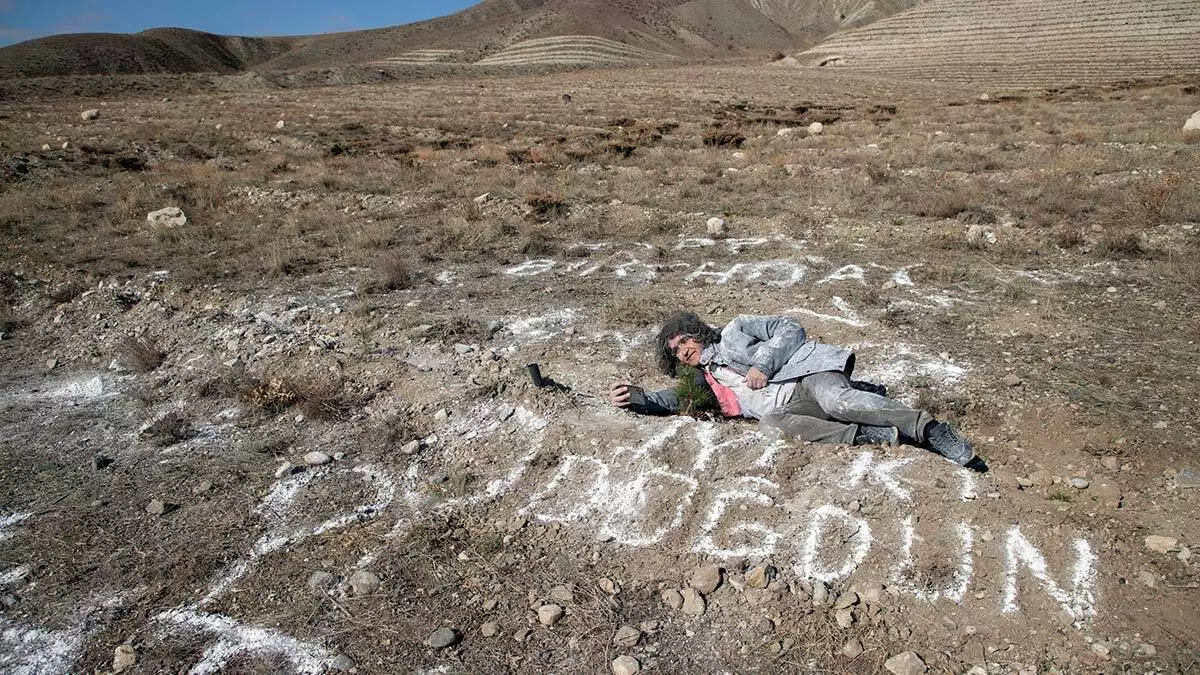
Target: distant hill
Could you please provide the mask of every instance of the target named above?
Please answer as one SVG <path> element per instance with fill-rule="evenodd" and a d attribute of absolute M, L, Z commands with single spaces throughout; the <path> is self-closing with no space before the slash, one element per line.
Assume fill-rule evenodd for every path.
<path fill-rule="evenodd" d="M 795 57 L 803 65 L 838 68 L 899 78 L 1021 86 L 1056 86 L 1073 83 L 1094 83 L 1200 72 L 1200 4 L 1195 0 L 1076 0 L 930 0 L 910 10 L 853 31 L 838 34 Z"/>
<path fill-rule="evenodd" d="M 92 33 L 59 35 L 28 41 L 0 49 L 0 77 L 22 77 L 85 74 L 115 74 L 199 72 L 203 71 L 230 72 L 242 70 L 258 65 L 287 51 L 289 47 L 288 40 L 264 38 L 222 36 L 180 28 L 160 28 L 133 34 Z"/>
<path fill-rule="evenodd" d="M 281 38 L 230 37 L 182 29 L 155 29 L 136 34 L 82 34 L 51 36 L 0 49 L 0 77 L 83 74 L 305 69 L 368 63 L 428 64 L 449 62 L 524 65 L 521 53 L 536 54 L 538 62 L 587 65 L 793 50 L 810 46 L 834 30 L 861 25 L 914 5 L 916 0 L 487 0 L 450 16 L 400 26 L 350 32 Z"/>

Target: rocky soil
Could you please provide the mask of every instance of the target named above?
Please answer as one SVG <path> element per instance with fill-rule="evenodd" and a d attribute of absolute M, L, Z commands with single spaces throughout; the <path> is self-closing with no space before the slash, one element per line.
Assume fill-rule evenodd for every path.
<path fill-rule="evenodd" d="M 1178 129 L 1191 110 L 1174 82 L 1125 92 L 1021 93 L 998 103 L 964 92 L 852 79 L 794 83 L 782 71 L 698 69 L 610 73 L 583 86 L 579 75 L 435 82 L 415 91 L 378 86 L 205 94 L 3 104 L 7 122 L 0 358 L 0 663 L 7 672 L 797 672 L 1190 672 L 1197 664 L 1197 444 L 1190 402 L 1196 373 L 1196 182 L 1179 170 L 1196 145 Z M 819 339 L 855 348 L 859 376 L 957 423 L 974 441 L 987 470 L 963 470 L 924 450 L 769 442 L 750 421 L 635 417 L 607 406 L 603 395 L 614 380 L 671 386 L 653 372 L 652 336 L 664 313 L 683 305 L 720 324 L 741 313 L 787 313 Z M 1154 220 L 1126 199 L 1168 189 Z M 1091 191 L 1090 208 L 1077 192 L 1035 193 L 1047 184 Z M 537 363 L 550 386 L 535 387 L 527 366 Z"/>

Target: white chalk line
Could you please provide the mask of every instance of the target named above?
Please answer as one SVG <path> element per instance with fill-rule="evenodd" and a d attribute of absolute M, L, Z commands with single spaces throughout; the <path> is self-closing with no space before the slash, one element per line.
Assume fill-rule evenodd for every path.
<path fill-rule="evenodd" d="M 843 484 L 847 488 L 857 488 L 867 476 L 871 477 L 872 483 L 880 486 L 902 501 L 910 501 L 912 493 L 900 483 L 901 477 L 894 474 L 898 469 L 912 462 L 912 458 L 884 459 L 879 461 L 873 452 L 863 452 L 853 462 Z"/>
<path fill-rule="evenodd" d="M 217 637 L 216 641 L 205 650 L 200 661 L 191 667 L 188 672 L 193 675 L 210 675 L 222 671 L 233 658 L 241 656 L 265 657 L 269 656 L 282 657 L 294 668 L 294 672 L 304 675 L 318 675 L 325 672 L 336 655 L 321 647 L 269 628 L 246 625 L 226 616 L 200 612 L 196 610 L 182 608 L 158 614 L 156 620 L 168 626 L 171 633 L 180 628 Z"/>
<path fill-rule="evenodd" d="M 1045 592 L 1058 602 L 1073 619 L 1077 628 L 1085 624 L 1093 617 L 1095 603 L 1096 557 L 1087 541 L 1083 539 L 1075 539 L 1074 544 L 1076 559 L 1072 568 L 1071 593 L 1066 592 L 1049 576 L 1045 560 L 1039 550 L 1033 546 L 1021 532 L 1018 526 L 1013 526 L 1008 532 L 1005 546 L 1006 558 L 1005 583 L 1002 611 L 1006 613 L 1018 612 L 1017 595 L 1017 578 L 1020 567 L 1026 568 L 1034 578 L 1040 582 Z"/>
<path fill-rule="evenodd" d="M 894 568 L 891 576 L 893 585 L 923 601 L 932 603 L 944 598 L 957 604 L 962 602 L 970 584 L 973 571 L 973 531 L 967 523 L 959 523 L 955 528 L 960 544 L 958 567 L 954 573 L 954 586 L 938 588 L 923 588 L 916 585 L 913 580 L 915 573 L 914 568 L 913 543 L 921 539 L 914 533 L 913 518 L 910 514 L 902 522 L 901 545 L 901 555 L 898 565 Z"/>
<path fill-rule="evenodd" d="M 829 582 L 849 576 L 865 559 L 870 550 L 873 541 L 870 528 L 866 521 L 853 516 L 844 509 L 826 503 L 813 510 L 806 539 L 803 546 L 799 571 L 803 577 L 824 582 Z M 827 522 L 837 518 L 853 530 L 848 540 L 853 541 L 853 549 L 844 559 L 843 564 L 835 569 L 818 567 L 818 559 L 822 543 L 827 539 L 822 536 Z"/>
<path fill-rule="evenodd" d="M 777 532 L 756 522 L 742 522 L 729 528 L 727 535 L 731 538 L 742 533 L 755 533 L 762 537 L 760 546 L 741 545 L 735 548 L 721 547 L 715 543 L 714 534 L 721 519 L 731 503 L 740 502 L 769 507 L 776 505 L 774 499 L 769 495 L 764 493 L 762 489 L 778 490 L 778 485 L 768 480 L 756 477 L 742 477 L 737 480 L 737 484 L 744 487 L 720 491 L 714 496 L 699 526 L 699 532 L 696 542 L 692 548 L 693 552 L 726 558 L 733 557 L 750 557 L 767 558 L 775 553 L 779 536 Z"/>

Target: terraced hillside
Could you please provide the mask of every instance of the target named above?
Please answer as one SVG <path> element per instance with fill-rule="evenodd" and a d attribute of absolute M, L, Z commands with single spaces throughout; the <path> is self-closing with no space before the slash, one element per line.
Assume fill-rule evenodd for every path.
<path fill-rule="evenodd" d="M 776 23 L 794 35 L 815 42 L 835 31 L 864 26 L 877 20 L 917 6 L 917 0 L 750 0 L 750 4 Z"/>
<path fill-rule="evenodd" d="M 1069 83 L 1089 83 L 1200 72 L 1200 5 L 1193 0 L 1118 0 L 1102 3 L 1074 0 L 1046 4 L 1032 0 L 934 0 L 864 28 L 836 36 L 796 57 L 804 65 L 837 67 L 910 79 L 933 79 L 956 82 L 981 82 L 1021 86 L 1048 86 Z"/>
<path fill-rule="evenodd" d="M 912 6 L 916 0 L 759 0 L 736 2 L 713 0 L 485 0 L 449 16 L 398 26 L 328 34 L 259 39 L 222 36 L 180 29 L 156 29 L 137 34 L 87 34 L 54 36 L 0 48 L 0 77 L 28 77 L 88 74 L 115 74 L 300 70 L 373 64 L 453 71 L 448 63 L 469 63 L 482 59 L 510 65 L 526 63 L 531 55 L 520 50 L 532 49 L 539 55 L 545 46 L 523 42 L 584 34 L 646 52 L 616 54 L 611 46 L 582 45 L 582 53 L 532 59 L 535 63 L 554 66 L 608 65 L 628 61 L 662 60 L 658 52 L 686 58 L 762 55 L 781 50 L 796 50 L 814 44 L 833 31 L 862 24 Z M 507 51 L 518 50 L 512 63 Z"/>
<path fill-rule="evenodd" d="M 397 56 L 387 58 L 375 63 L 394 65 L 419 65 L 452 62 L 458 61 L 463 54 L 462 50 L 440 49 L 421 49 L 406 52 Z"/>
<path fill-rule="evenodd" d="M 586 35 L 570 35 L 523 41 L 477 62 L 480 66 L 532 66 L 557 65 L 599 66 L 651 61 L 656 63 L 672 57 L 664 53 L 635 48 L 612 40 Z"/>

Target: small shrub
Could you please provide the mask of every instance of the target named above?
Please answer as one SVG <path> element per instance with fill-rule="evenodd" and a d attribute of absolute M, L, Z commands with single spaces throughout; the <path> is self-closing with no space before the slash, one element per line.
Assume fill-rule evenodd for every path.
<path fill-rule="evenodd" d="M 702 377 L 697 369 L 685 366 L 678 369 L 675 391 L 679 401 L 679 414 L 692 415 L 713 412 L 718 410 L 716 398 L 708 387 L 699 383 Z"/>
<path fill-rule="evenodd" d="M 1126 198 L 1126 210 L 1133 226 L 1151 227 L 1159 224 L 1163 221 L 1167 206 L 1182 184 L 1181 178 L 1174 174 L 1168 174 L 1160 177 L 1148 179 L 1132 184 Z"/>
<path fill-rule="evenodd" d="M 406 257 L 398 252 L 390 251 L 378 257 L 374 264 L 374 269 L 378 277 L 380 286 L 386 290 L 401 290 L 413 287 L 414 275 Z"/>
<path fill-rule="evenodd" d="M 355 404 L 344 395 L 342 381 L 326 375 L 307 376 L 299 375 L 284 377 L 269 375 L 260 380 L 251 380 L 242 397 L 252 405 L 272 413 L 277 413 L 296 405 L 306 414 L 313 418 L 343 419 Z"/>
<path fill-rule="evenodd" d="M 875 162 L 865 163 L 864 168 L 871 183 L 875 185 L 883 184 L 891 181 L 893 177 L 893 173 L 889 167 L 884 164 Z"/>
<path fill-rule="evenodd" d="M 235 397 L 250 386 L 247 382 L 244 372 L 230 368 L 225 368 L 216 375 L 203 380 L 197 387 L 196 396 L 203 398 L 212 398 Z"/>
<path fill-rule="evenodd" d="M 527 236 L 519 248 L 519 252 L 528 256 L 545 257 L 556 255 L 561 252 L 561 246 L 556 242 L 548 238 L 543 234 L 535 232 Z"/>
<path fill-rule="evenodd" d="M 26 322 L 15 315 L 9 307 L 0 304 L 0 333 L 10 333 L 17 329 L 25 326 Z"/>
<path fill-rule="evenodd" d="M 435 321 L 424 334 L 427 338 L 441 341 L 445 343 L 460 342 L 476 342 L 481 341 L 489 337 L 489 332 L 486 326 L 479 321 L 466 317 L 457 316 Z"/>
<path fill-rule="evenodd" d="M 1143 257 L 1151 254 L 1151 250 L 1146 245 L 1140 233 L 1127 229 L 1117 228 L 1105 232 L 1097 243 L 1096 252 L 1105 257 L 1124 258 L 1130 258 Z"/>
<path fill-rule="evenodd" d="M 706 132 L 702 137 L 702 141 L 705 146 L 714 147 L 731 147 L 740 148 L 745 140 L 745 136 L 736 131 L 721 129 L 713 129 Z"/>
<path fill-rule="evenodd" d="M 546 220 L 557 217 L 565 217 L 569 212 L 569 205 L 559 196 L 548 192 L 536 191 L 526 195 L 525 199 L 526 203 L 531 209 L 531 214 L 540 219 Z"/>
<path fill-rule="evenodd" d="M 178 411 L 173 411 L 156 420 L 141 431 L 141 436 L 160 446 L 169 446 L 194 436 L 195 432 L 186 417 Z"/>
<path fill-rule="evenodd" d="M 622 158 L 629 158 L 636 148 L 636 146 L 622 143 L 610 143 L 606 148 L 607 152 L 611 154 L 617 155 Z"/>
<path fill-rule="evenodd" d="M 526 148 L 508 149 L 505 154 L 509 161 L 514 164 L 522 164 L 533 163 L 533 155 L 530 149 Z"/>
<path fill-rule="evenodd" d="M 53 289 L 47 296 L 58 305 L 72 301 L 78 297 L 86 290 L 84 286 L 75 282 L 68 282 Z"/>
<path fill-rule="evenodd" d="M 1082 226 L 1071 224 L 1065 224 L 1056 231 L 1053 242 L 1056 247 L 1063 249 L 1070 249 L 1081 246 L 1086 242 Z"/>
<path fill-rule="evenodd" d="M 145 337 L 136 338 L 130 337 L 123 340 L 117 345 L 116 354 L 118 362 L 121 366 L 130 371 L 144 373 L 151 372 L 157 368 L 165 361 L 166 353 L 158 348 L 153 341 Z"/>

